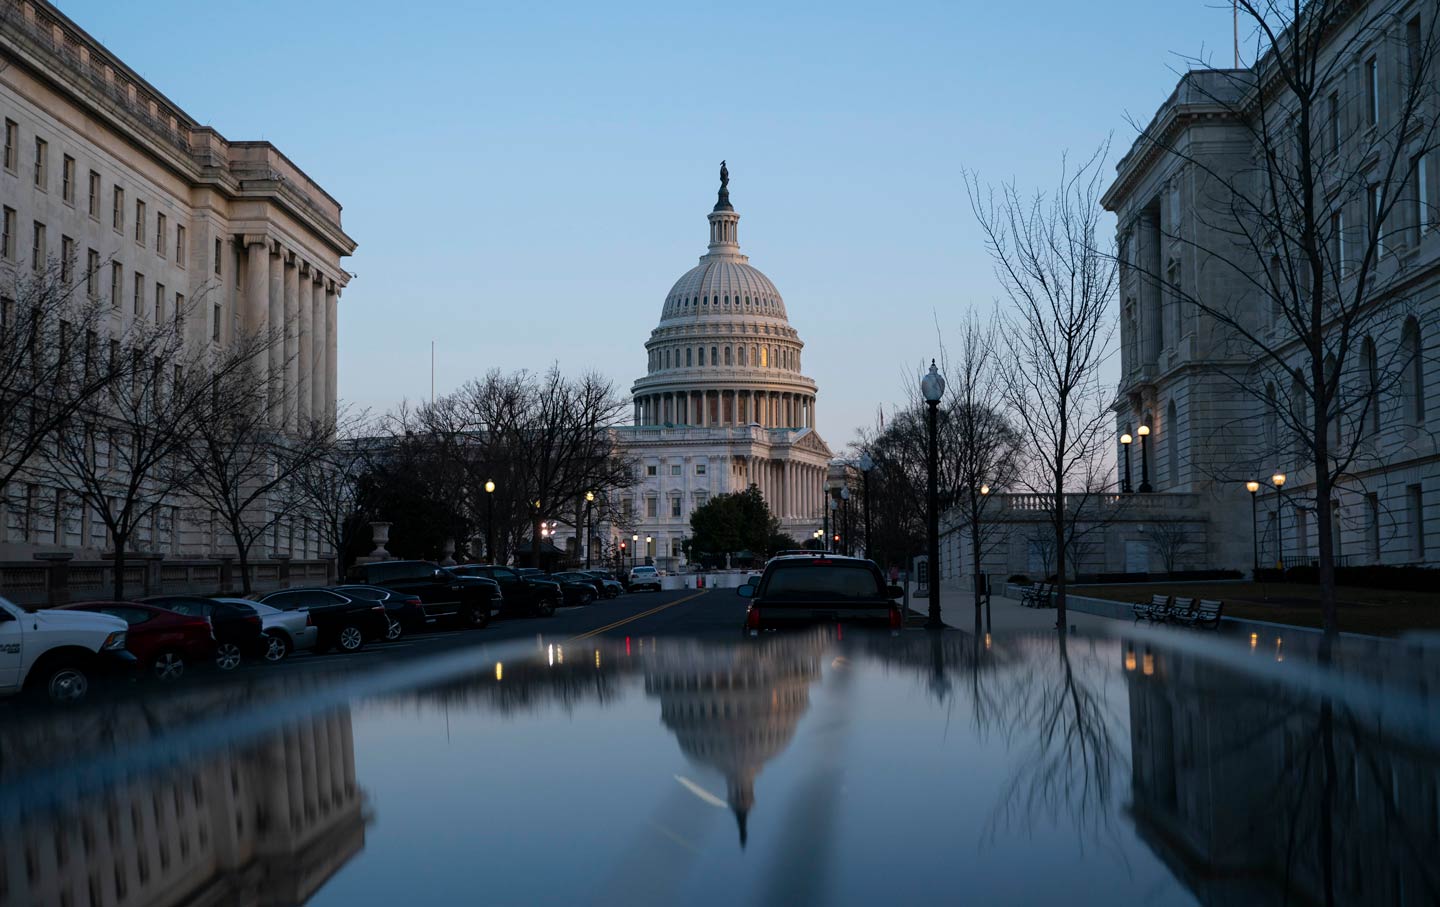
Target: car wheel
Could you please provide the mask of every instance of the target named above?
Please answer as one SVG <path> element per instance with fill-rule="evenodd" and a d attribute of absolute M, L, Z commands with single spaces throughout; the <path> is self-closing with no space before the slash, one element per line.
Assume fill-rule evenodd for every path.
<path fill-rule="evenodd" d="M 583 606 L 592 604 L 595 600 L 597 594 L 592 591 L 583 593 L 580 603 Z"/>
<path fill-rule="evenodd" d="M 176 682 L 184 675 L 185 663 L 183 657 L 177 652 L 171 650 L 159 653 L 152 662 L 151 667 L 152 676 L 157 680 L 163 682 Z"/>
<path fill-rule="evenodd" d="M 290 653 L 292 647 L 288 639 L 283 635 L 278 633 L 268 634 L 263 654 L 264 659 L 270 663 L 277 663 L 283 661 Z"/>
<path fill-rule="evenodd" d="M 222 642 L 215 649 L 215 664 L 218 669 L 225 672 L 233 671 L 240 666 L 243 654 L 239 646 L 232 642 Z"/>
<path fill-rule="evenodd" d="M 48 664 L 38 666 L 33 673 L 30 688 L 37 697 L 47 700 L 54 705 L 65 706 L 78 704 L 88 696 L 90 681 L 89 674 L 81 664 L 66 660 L 57 660 Z"/>
<path fill-rule="evenodd" d="M 489 625 L 490 617 L 490 608 L 488 604 L 478 607 L 471 606 L 463 612 L 462 619 L 464 626 L 473 629 L 482 629 Z"/>
<path fill-rule="evenodd" d="M 385 637 L 386 641 L 394 642 L 402 638 L 404 631 L 403 625 L 397 620 L 387 617 L 388 622 Z"/>
<path fill-rule="evenodd" d="M 555 607 L 553 603 L 547 600 L 540 602 L 537 606 L 537 615 L 543 617 L 552 617 L 555 612 Z"/>
<path fill-rule="evenodd" d="M 338 631 L 335 641 L 336 646 L 342 653 L 351 653 L 359 651 L 364 646 L 364 638 L 363 633 L 359 627 L 352 624 L 347 624 Z"/>

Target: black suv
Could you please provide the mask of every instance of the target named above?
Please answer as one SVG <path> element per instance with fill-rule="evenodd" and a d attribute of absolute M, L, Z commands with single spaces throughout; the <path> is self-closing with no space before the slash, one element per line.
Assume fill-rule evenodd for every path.
<path fill-rule="evenodd" d="M 485 576 L 456 575 L 432 562 L 415 560 L 394 560 L 358 564 L 351 568 L 347 578 L 353 583 L 383 587 L 420 598 L 424 622 L 428 624 L 443 618 L 456 618 L 465 626 L 484 627 L 505 603 L 501 584 Z"/>
<path fill-rule="evenodd" d="M 903 615 L 893 601 L 904 594 L 900 587 L 887 585 L 879 568 L 870 560 L 833 555 L 818 557 L 805 555 L 778 557 L 769 561 L 758 583 L 738 586 L 736 594 L 751 600 L 743 627 L 748 635 L 756 635 L 761 629 L 826 621 L 851 621 L 887 624 L 893 630 L 900 630 Z"/>
<path fill-rule="evenodd" d="M 448 572 L 462 578 L 482 578 L 498 583 L 503 593 L 504 601 L 502 607 L 507 612 L 546 617 L 552 616 L 556 608 L 564 602 L 561 585 L 540 575 L 527 576 L 520 573 L 513 567 L 470 564 L 447 568 Z"/>
<path fill-rule="evenodd" d="M 359 651 L 366 642 L 386 639 L 389 621 L 382 603 L 355 598 L 323 588 L 299 588 L 272 592 L 259 597 L 256 601 L 284 611 L 306 611 L 317 630 L 316 653 L 322 653 L 333 648 L 345 653 Z"/>

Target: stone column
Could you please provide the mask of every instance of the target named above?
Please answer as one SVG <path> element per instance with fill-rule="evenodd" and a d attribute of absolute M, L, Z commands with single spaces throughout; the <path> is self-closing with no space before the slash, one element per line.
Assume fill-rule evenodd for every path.
<path fill-rule="evenodd" d="M 337 357 L 338 337 L 338 309 L 339 289 L 327 281 L 325 308 L 324 366 L 325 384 L 321 411 L 327 422 L 333 423 L 337 413 L 338 383 L 338 361 Z"/>
<path fill-rule="evenodd" d="M 299 332 L 298 285 L 299 279 L 299 262 L 292 252 L 282 255 L 283 267 L 283 288 L 284 326 L 282 409 L 285 430 L 294 433 L 297 428 L 297 414 L 300 367 L 298 343 L 300 339 Z"/>
<path fill-rule="evenodd" d="M 283 427 L 284 407 L 284 348 L 283 335 L 285 319 L 284 300 L 284 249 L 277 243 L 271 243 L 268 270 L 268 330 L 266 335 L 268 346 L 268 370 L 267 393 L 269 422 L 272 427 Z"/>
<path fill-rule="evenodd" d="M 268 318 L 269 244 L 265 235 L 244 235 L 242 239 L 246 250 L 245 290 L 241 322 L 243 334 L 247 335 L 247 342 L 258 342 L 268 334 Z M 268 354 L 262 351 L 254 358 L 257 377 L 264 378 L 268 373 Z"/>
<path fill-rule="evenodd" d="M 299 346 L 297 354 L 298 373 L 299 377 L 296 386 L 296 398 L 297 420 L 302 431 L 306 428 L 313 417 L 314 375 L 315 324 L 313 302 L 313 272 L 307 263 L 301 262 L 299 268 L 298 299 L 298 330 Z M 320 323 L 323 328 L 323 314 Z"/>

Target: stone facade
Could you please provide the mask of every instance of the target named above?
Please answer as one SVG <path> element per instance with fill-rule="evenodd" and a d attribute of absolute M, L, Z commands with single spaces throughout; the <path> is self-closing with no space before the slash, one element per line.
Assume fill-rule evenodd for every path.
<path fill-rule="evenodd" d="M 341 262 L 357 245 L 341 227 L 341 205 L 268 141 L 231 142 L 186 114 L 50 4 L 38 0 L 0 0 L 0 115 L 4 122 L 4 156 L 0 179 L 6 240 L 0 256 L 6 286 L 39 263 L 72 255 L 77 266 L 95 271 L 95 297 L 113 303 L 113 330 L 121 333 L 136 320 L 182 316 L 187 343 L 195 349 L 223 348 L 243 333 L 279 332 L 284 338 L 269 354 L 274 380 L 269 405 L 275 427 L 294 429 L 308 419 L 334 419 L 337 391 L 338 302 L 349 277 Z M 39 550 L 62 550 L 93 560 L 109 547 L 102 524 L 46 484 L 41 463 L 0 500 L 0 561 L 27 558 Z M 189 521 L 180 500 L 141 532 L 141 549 L 173 559 L 223 557 L 230 547 L 223 531 Z M 301 524 L 277 532 L 256 556 L 275 553 L 314 558 L 328 556 L 318 533 Z"/>
<path fill-rule="evenodd" d="M 788 321 L 783 300 L 771 281 L 739 252 L 736 214 L 724 185 L 711 214 L 708 253 L 675 283 L 665 300 L 660 321 L 647 342 L 648 370 L 633 386 L 634 422 L 617 431 L 622 452 L 637 462 L 637 484 L 621 502 L 619 519 L 607 530 L 615 541 L 639 536 L 636 561 L 674 570 L 686 563 L 681 550 L 692 511 L 713 496 L 758 486 L 786 532 L 802 543 L 822 524 L 826 470 L 832 453 L 815 429 L 817 385 L 801 373 L 802 341 Z"/>

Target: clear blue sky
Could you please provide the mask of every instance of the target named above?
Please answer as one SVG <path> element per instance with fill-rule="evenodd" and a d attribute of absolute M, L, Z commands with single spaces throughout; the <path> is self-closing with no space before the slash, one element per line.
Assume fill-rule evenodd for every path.
<path fill-rule="evenodd" d="M 254 0 L 222 10 L 191 0 L 61 0 L 61 8 L 194 117 L 233 139 L 270 139 L 344 205 L 344 227 L 360 244 L 347 269 L 357 273 L 341 302 L 340 392 L 344 399 L 376 410 L 429 395 L 429 342 L 438 339 L 437 388 L 442 393 L 491 368 L 599 369 L 625 390 L 645 369 L 644 343 L 672 283 L 704 250 L 719 160 L 728 158 L 743 250 L 777 285 L 806 346 L 805 371 L 820 384 L 820 431 L 838 452 L 935 350 L 935 319 L 952 328 L 968 307 L 990 308 L 997 289 L 966 201 L 961 170 L 1035 187 L 1052 183 L 1062 151 L 1086 152 L 1113 132 L 1117 156 L 1134 138 L 1126 114 L 1146 120 L 1171 90 L 1186 57 L 1229 50 L 1230 14 L 1211 0 L 855 3 L 625 3 L 371 2 L 367 0 Z"/>

